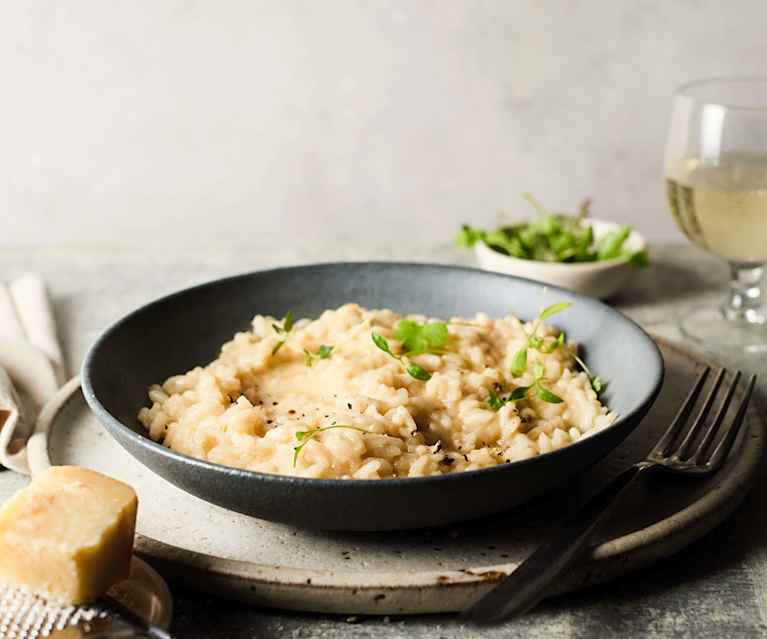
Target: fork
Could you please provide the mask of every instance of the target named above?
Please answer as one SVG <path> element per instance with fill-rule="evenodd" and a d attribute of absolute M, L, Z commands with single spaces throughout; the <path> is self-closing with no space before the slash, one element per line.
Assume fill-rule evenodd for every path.
<path fill-rule="evenodd" d="M 730 406 L 741 375 L 739 371 L 735 374 L 714 417 L 706 429 L 706 421 L 711 412 L 725 376 L 727 369 L 720 369 L 692 425 L 682 437 L 683 431 L 703 389 L 711 370 L 708 366 L 701 373 L 671 424 L 645 459 L 628 468 L 612 480 L 569 521 L 563 525 L 549 542 L 540 547 L 497 586 L 463 611 L 460 616 L 477 623 L 494 623 L 523 614 L 533 608 L 547 593 L 549 586 L 580 558 L 588 550 L 590 541 L 599 525 L 606 520 L 620 499 L 641 475 L 657 470 L 695 477 L 705 477 L 718 471 L 723 465 L 735 441 L 743 423 L 756 380 L 755 375 L 750 378 L 735 416 L 725 427 L 716 446 L 712 447 Z"/>

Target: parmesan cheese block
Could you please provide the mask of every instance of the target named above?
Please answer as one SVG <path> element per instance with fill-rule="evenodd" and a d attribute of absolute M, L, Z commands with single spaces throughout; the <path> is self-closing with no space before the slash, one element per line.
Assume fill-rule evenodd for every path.
<path fill-rule="evenodd" d="M 34 478 L 29 486 L 13 495 L 0 509 L 0 582 L 30 590 L 45 597 L 72 604 L 86 603 L 98 598 L 112 585 L 128 576 L 132 554 L 138 498 L 131 487 L 94 471 L 72 466 L 51 467 Z"/>

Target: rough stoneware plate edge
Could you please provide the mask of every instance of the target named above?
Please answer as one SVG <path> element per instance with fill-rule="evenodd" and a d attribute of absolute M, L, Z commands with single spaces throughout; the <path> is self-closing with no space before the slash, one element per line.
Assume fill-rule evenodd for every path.
<path fill-rule="evenodd" d="M 283 609 L 354 614 L 408 614 L 450 612 L 459 610 L 483 593 L 515 567 L 515 563 L 482 566 L 460 571 L 423 571 L 411 574 L 378 572 L 372 575 L 358 573 L 300 569 L 223 559 L 182 549 L 139 535 L 136 550 L 170 579 L 210 593 Z M 748 429 L 743 433 L 738 466 L 711 492 L 680 511 L 647 527 L 602 543 L 592 549 L 591 560 L 583 565 L 555 590 L 562 593 L 611 579 L 666 557 L 699 538 L 730 515 L 742 501 L 761 459 L 764 445 L 763 424 L 752 416 Z M 48 405 L 38 421 L 36 432 L 40 438 L 34 467 L 42 469 L 49 465 L 47 435 L 61 409 L 70 401 L 79 397 L 74 379 Z M 664 340 L 656 338 L 665 350 L 670 350 L 698 366 L 706 365 L 703 361 L 683 348 Z"/>
<path fill-rule="evenodd" d="M 487 272 L 482 269 L 440 264 L 401 262 L 328 262 L 276 268 L 239 274 L 213 280 L 189 287 L 161 297 L 139 307 L 108 327 L 96 340 L 87 353 L 81 368 L 81 382 L 86 402 L 102 422 L 122 432 L 141 445 L 174 460 L 200 467 L 219 471 L 223 469 L 229 472 L 275 482 L 323 484 L 330 488 L 335 486 L 362 485 L 370 486 L 370 480 L 344 479 L 319 479 L 257 472 L 223 465 L 195 458 L 172 450 L 129 428 L 113 416 L 95 395 L 90 370 L 94 353 L 110 334 L 139 313 L 192 291 L 249 276 L 255 273 L 268 274 L 296 269 L 350 265 L 419 267 L 423 267 L 481 273 L 520 281 L 602 306 L 610 313 L 631 325 L 643 336 L 652 347 L 657 361 L 657 370 L 651 393 L 641 404 L 628 413 L 621 414 L 611 427 L 620 423 L 647 409 L 656 399 L 663 382 L 664 366 L 662 357 L 652 337 L 638 324 L 616 309 L 576 292 L 517 276 Z M 379 481 L 401 484 L 439 482 L 460 475 L 456 473 L 436 476 L 387 478 Z M 538 456 L 488 468 L 460 472 L 461 477 L 502 471 L 512 465 L 534 464 Z M 587 438 L 568 444 L 568 449 L 574 449 L 584 444 Z M 560 454 L 563 448 L 544 454 L 553 457 Z M 605 431 L 601 431 L 590 437 L 601 437 Z"/>

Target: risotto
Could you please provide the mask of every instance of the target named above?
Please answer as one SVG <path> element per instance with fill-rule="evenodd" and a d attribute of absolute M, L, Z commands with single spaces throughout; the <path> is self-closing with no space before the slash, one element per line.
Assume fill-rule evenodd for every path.
<path fill-rule="evenodd" d="M 481 313 L 470 319 L 456 318 L 443 322 L 416 315 L 402 316 L 390 310 L 368 310 L 349 303 L 312 321 L 255 316 L 251 331 L 235 334 L 212 363 L 170 378 L 149 390 L 150 407 L 141 408 L 138 418 L 153 439 L 178 452 L 220 464 L 261 472 L 320 478 L 372 479 L 442 474 L 484 468 L 532 457 L 569 445 L 610 425 L 617 416 L 601 404 L 592 379 L 576 365 L 576 345 L 565 341 L 558 331 L 538 321 L 524 323 L 512 315 L 495 320 Z"/>

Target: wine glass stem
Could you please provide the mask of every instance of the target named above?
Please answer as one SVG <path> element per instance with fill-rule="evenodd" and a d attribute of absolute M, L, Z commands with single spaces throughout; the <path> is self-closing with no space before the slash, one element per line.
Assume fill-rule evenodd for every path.
<path fill-rule="evenodd" d="M 762 265 L 730 263 L 731 274 L 729 294 L 721 308 L 723 314 L 728 320 L 745 322 L 755 324 L 764 324 L 766 319 L 762 295 L 762 282 L 764 270 Z"/>

